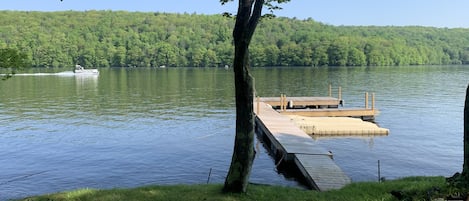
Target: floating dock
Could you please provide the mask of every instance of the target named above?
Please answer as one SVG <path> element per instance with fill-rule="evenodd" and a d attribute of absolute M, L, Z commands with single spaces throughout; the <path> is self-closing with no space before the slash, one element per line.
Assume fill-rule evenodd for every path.
<path fill-rule="evenodd" d="M 282 95 L 279 97 L 258 97 L 254 106 L 254 110 L 256 114 L 256 133 L 263 139 L 264 143 L 269 149 L 278 163 L 284 163 L 293 164 L 299 171 L 306 182 L 311 188 L 321 191 L 325 191 L 335 189 L 339 189 L 350 183 L 351 179 L 335 164 L 331 153 L 318 146 L 312 137 L 325 136 L 365 136 L 388 135 L 390 130 L 378 127 L 375 123 L 364 120 L 374 120 L 375 115 L 379 112 L 374 107 L 375 98 L 373 93 L 371 108 L 368 103 L 368 93 L 365 93 L 365 108 L 338 108 L 344 103 L 341 99 L 341 88 L 339 88 L 339 98 L 335 98 L 331 96 L 331 87 L 329 87 L 329 97 L 289 97 Z"/>
<path fill-rule="evenodd" d="M 289 117 L 281 114 L 274 110 L 271 105 L 263 102 L 258 102 L 255 106 L 254 111 L 256 111 L 256 132 L 260 137 L 264 139 L 264 143 L 269 147 L 274 156 L 281 162 L 285 162 L 294 163 L 305 179 L 308 185 L 312 188 L 321 191 L 325 191 L 335 189 L 339 189 L 350 183 L 351 179 L 336 165 L 332 158 L 331 153 L 316 145 L 314 140 L 307 134 L 292 122 Z"/>
<path fill-rule="evenodd" d="M 294 115 L 287 116 L 301 129 L 305 132 L 310 135 L 317 136 L 385 136 L 389 134 L 389 129 L 379 127 L 379 126 L 374 123 L 362 120 L 358 118 L 342 117 L 309 117 Z"/>

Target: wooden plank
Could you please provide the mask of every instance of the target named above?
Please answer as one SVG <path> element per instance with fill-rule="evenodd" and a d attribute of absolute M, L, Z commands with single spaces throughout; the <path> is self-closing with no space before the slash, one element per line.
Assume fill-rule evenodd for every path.
<path fill-rule="evenodd" d="M 326 150 L 322 149 L 318 146 L 315 146 L 316 142 L 308 135 L 291 121 L 288 117 L 280 114 L 264 103 L 262 103 L 258 117 L 260 122 L 268 131 L 281 145 L 283 149 L 286 153 L 296 153 L 319 154 L 327 154 Z"/>
<path fill-rule="evenodd" d="M 350 183 L 350 179 L 333 161 L 330 156 L 330 153 L 316 144 L 314 140 L 291 121 L 288 117 L 281 114 L 276 111 L 269 105 L 263 102 L 256 104 L 254 110 L 257 113 L 256 122 L 271 141 L 272 145 L 279 149 L 286 155 L 291 157 L 294 163 L 298 168 L 312 188 L 319 190 L 323 190 L 338 189 Z"/>
<path fill-rule="evenodd" d="M 295 154 L 295 162 L 299 168 L 301 172 L 302 172 L 309 177 L 308 181 L 311 182 L 310 185 L 315 186 L 318 190 L 323 191 L 342 188 L 345 185 L 351 183 L 351 179 L 341 170 L 329 156 L 323 155 L 315 155 Z"/>
<path fill-rule="evenodd" d="M 303 154 L 326 155 L 330 152 L 327 151 L 323 148 L 316 144 L 316 143 L 312 138 L 308 136 L 307 138 L 298 136 L 296 135 L 291 135 L 287 133 L 276 133 L 274 135 L 277 140 L 284 148 L 287 153 L 295 153 L 295 154 L 299 153 Z"/>

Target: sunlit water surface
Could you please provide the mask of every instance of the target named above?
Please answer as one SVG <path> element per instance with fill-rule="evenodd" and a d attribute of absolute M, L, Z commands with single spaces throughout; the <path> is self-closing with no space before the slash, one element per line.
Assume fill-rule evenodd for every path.
<path fill-rule="evenodd" d="M 234 139 L 235 118 L 233 74 L 231 70 L 217 69 L 168 68 L 164 69 L 136 68 L 130 69 L 112 68 L 102 69 L 99 76 L 75 76 L 70 72 L 58 69 L 47 72 L 21 74 L 0 84 L 0 200 L 81 188 L 99 188 L 132 187 L 154 184 L 175 184 L 222 183 L 229 167 Z M 449 176 L 462 169 L 463 112 L 465 89 L 469 80 L 469 66 L 414 66 L 408 67 L 290 68 L 259 68 L 252 70 L 256 80 L 256 91 L 261 96 L 278 96 L 282 93 L 292 96 L 325 96 L 328 92 L 328 85 L 341 86 L 346 107 L 363 107 L 365 91 L 376 93 L 376 106 L 381 112 L 376 121 L 380 126 L 390 129 L 391 135 L 383 137 L 316 138 L 316 144 L 334 152 L 334 161 L 355 181 L 377 180 L 377 160 L 381 161 L 381 176 L 390 179 L 414 175 L 438 175 Z M 250 182 L 257 183 L 302 187 L 296 181 L 276 172 L 274 163 L 259 141 L 256 146 L 257 153 Z"/>

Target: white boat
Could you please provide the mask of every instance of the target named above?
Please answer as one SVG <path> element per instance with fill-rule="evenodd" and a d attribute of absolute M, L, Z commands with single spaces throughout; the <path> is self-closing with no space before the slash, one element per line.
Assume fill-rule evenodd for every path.
<path fill-rule="evenodd" d="M 80 65 L 76 65 L 74 70 L 73 72 L 78 75 L 78 74 L 89 75 L 98 75 L 99 73 L 98 69 L 86 69 Z"/>

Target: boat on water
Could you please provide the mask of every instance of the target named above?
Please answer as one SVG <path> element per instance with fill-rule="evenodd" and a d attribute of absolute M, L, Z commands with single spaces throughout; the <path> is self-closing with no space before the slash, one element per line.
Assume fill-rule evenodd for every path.
<path fill-rule="evenodd" d="M 98 75 L 99 73 L 98 69 L 86 69 L 80 65 L 76 65 L 74 70 L 73 72 L 77 75 Z"/>

